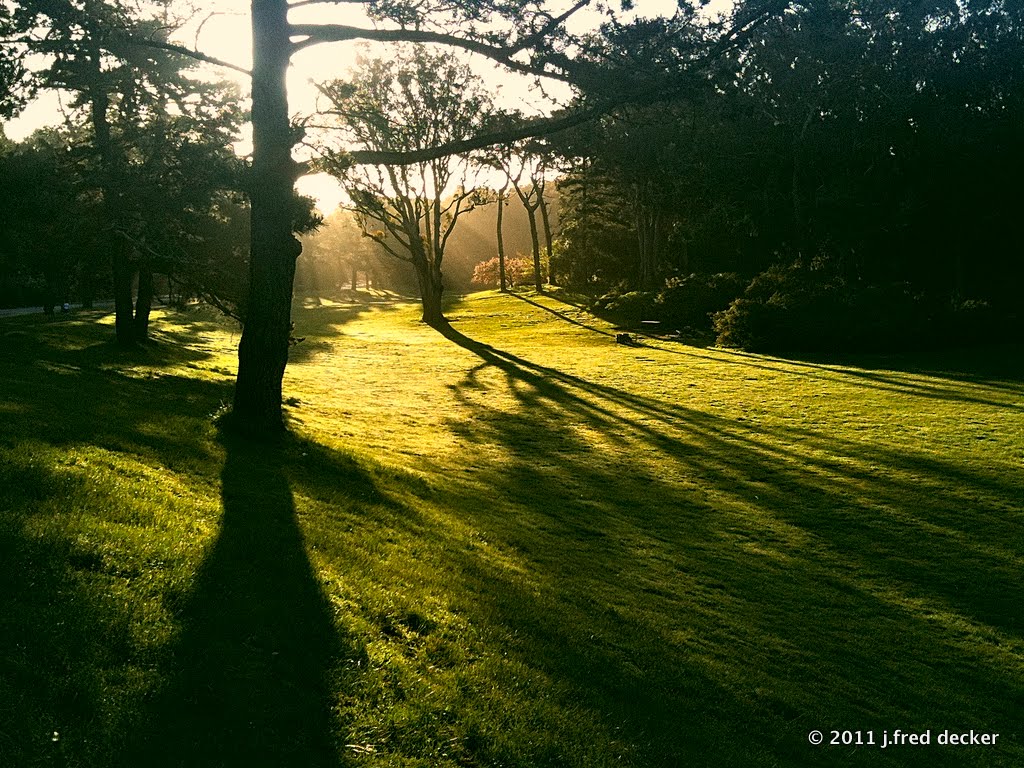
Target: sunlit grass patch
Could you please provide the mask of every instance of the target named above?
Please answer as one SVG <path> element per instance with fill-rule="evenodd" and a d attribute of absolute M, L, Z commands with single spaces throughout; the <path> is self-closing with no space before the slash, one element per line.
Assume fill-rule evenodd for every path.
<path fill-rule="evenodd" d="M 17 764 L 141 765 L 598 766 L 913 764 L 1012 765 L 1024 760 L 1016 713 L 1024 699 L 1024 643 L 1020 617 L 1024 470 L 1024 378 L 1012 349 L 910 357 L 786 361 L 646 337 L 637 348 L 615 344 L 612 327 L 553 296 L 504 296 L 491 291 L 452 304 L 453 332 L 443 336 L 419 323 L 416 304 L 335 302 L 296 309 L 296 337 L 285 385 L 292 436 L 277 446 L 252 446 L 218 433 L 210 417 L 229 401 L 237 328 L 208 315 L 160 313 L 151 348 L 124 354 L 107 341 L 110 329 L 85 318 L 63 323 L 20 318 L 0 330 L 18 340 L 2 349 L 0 567 L 7 582 L 0 627 L 7 641 L 0 663 L 0 744 Z M 856 750 L 810 746 L 807 732 L 834 729 L 975 729 L 1002 733 L 996 749 Z"/>

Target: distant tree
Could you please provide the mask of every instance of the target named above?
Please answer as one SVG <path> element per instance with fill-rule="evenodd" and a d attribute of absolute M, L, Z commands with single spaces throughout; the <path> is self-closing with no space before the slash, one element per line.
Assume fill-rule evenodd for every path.
<path fill-rule="evenodd" d="M 496 223 L 496 237 L 498 277 L 499 288 L 504 293 L 508 287 L 506 276 L 507 272 L 504 231 L 504 210 L 507 204 L 507 196 L 508 184 L 507 180 L 497 188 L 495 202 L 497 206 Z M 474 280 L 477 278 L 474 273 Z"/>
<path fill-rule="evenodd" d="M 473 284 L 489 288 L 498 287 L 503 280 L 506 288 L 526 285 L 531 282 L 533 275 L 533 263 L 531 258 L 517 253 L 517 257 L 505 260 L 503 273 L 501 263 L 497 257 L 488 260 L 480 263 L 475 267 L 472 278 Z"/>
<path fill-rule="evenodd" d="M 358 273 L 364 273 L 367 283 L 378 282 L 383 271 L 381 267 L 381 248 L 365 235 L 351 211 L 340 208 L 325 219 L 323 226 L 315 232 L 302 237 L 303 252 L 300 258 L 300 266 L 305 262 L 304 276 L 305 284 L 301 286 L 309 294 L 324 290 L 328 295 L 347 285 L 354 291 L 358 286 Z"/>
<path fill-rule="evenodd" d="M 541 205 L 546 184 L 544 158 L 542 154 L 526 150 L 517 153 L 518 167 L 511 179 L 512 185 L 526 212 L 531 237 L 534 283 L 534 287 L 538 292 L 542 291 L 545 280 L 542 267 L 540 241 L 537 218 L 537 212 Z"/>
<path fill-rule="evenodd" d="M 362 148 L 379 152 L 409 152 L 465 140 L 483 131 L 491 109 L 489 100 L 469 68 L 446 55 L 418 46 L 404 50 L 390 60 L 364 60 L 351 80 L 325 83 L 320 90 L 331 101 L 331 114 L 336 117 L 345 138 Z M 345 184 L 351 205 L 367 235 L 393 257 L 409 263 L 415 271 L 422 304 L 422 321 L 436 328 L 445 324 L 441 302 L 443 291 L 442 264 L 447 244 L 460 216 L 490 199 L 485 190 L 474 188 L 478 168 L 467 155 L 445 156 L 405 165 L 366 165 L 354 167 L 329 152 L 323 166 Z"/>

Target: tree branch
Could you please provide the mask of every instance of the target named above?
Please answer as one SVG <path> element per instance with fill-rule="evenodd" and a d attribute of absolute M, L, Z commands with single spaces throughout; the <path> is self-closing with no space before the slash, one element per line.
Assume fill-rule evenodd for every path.
<path fill-rule="evenodd" d="M 568 73 L 545 70 L 542 66 L 516 61 L 512 57 L 526 48 L 526 43 L 510 47 L 495 46 L 481 41 L 428 30 L 402 29 L 371 29 L 334 24 L 291 24 L 291 36 L 305 38 L 292 43 L 292 51 L 298 51 L 310 46 L 323 43 L 362 40 L 378 42 L 392 42 L 425 43 L 452 46 L 476 53 L 499 63 L 513 71 L 572 83 Z M 525 40 L 533 39 L 532 35 Z"/>
<path fill-rule="evenodd" d="M 593 0 L 577 0 L 579 1 L 557 17 L 551 18 L 542 28 L 522 39 L 517 45 L 517 50 L 522 50 L 533 46 L 556 29 L 570 17 L 583 8 L 591 4 Z"/>
<path fill-rule="evenodd" d="M 346 154 L 349 160 L 356 165 L 407 165 L 465 153 L 499 144 L 509 144 L 520 140 L 559 132 L 587 122 L 614 109 L 618 104 L 609 103 L 578 109 L 556 117 L 547 117 L 530 120 L 509 129 L 482 134 L 471 138 L 416 150 L 407 151 L 355 150 Z"/>
<path fill-rule="evenodd" d="M 207 54 L 177 44 L 150 39 L 139 39 L 128 36 L 125 41 L 131 44 L 173 52 L 195 60 L 227 68 L 250 77 L 251 71 L 242 67 Z"/>
<path fill-rule="evenodd" d="M 365 4 L 365 0 L 298 0 L 300 1 L 289 3 L 288 6 L 289 10 L 297 8 L 315 5 L 330 5 L 353 4 Z"/>

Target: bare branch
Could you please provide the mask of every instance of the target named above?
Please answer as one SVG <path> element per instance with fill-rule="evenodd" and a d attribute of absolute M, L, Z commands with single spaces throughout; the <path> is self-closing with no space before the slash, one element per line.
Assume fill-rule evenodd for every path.
<path fill-rule="evenodd" d="M 517 48 L 521 50 L 532 47 L 554 31 L 569 18 L 577 12 L 591 4 L 593 0 L 578 0 L 575 4 L 557 17 L 549 18 L 549 20 L 541 29 L 526 37 L 517 44 Z"/>
<path fill-rule="evenodd" d="M 135 45 L 174 52 L 195 60 L 227 68 L 250 77 L 251 71 L 234 64 L 190 48 L 172 43 L 150 39 L 143 39 L 128 37 L 127 41 Z"/>
<path fill-rule="evenodd" d="M 401 29 L 371 29 L 333 24 L 292 24 L 291 36 L 304 38 L 292 43 L 293 50 L 298 51 L 310 46 L 323 43 L 362 40 L 381 42 L 402 42 L 445 45 L 460 48 L 483 56 L 499 63 L 513 71 L 572 83 L 568 73 L 546 70 L 543 66 L 517 61 L 513 57 L 527 47 L 524 43 L 511 47 L 497 46 L 478 40 L 427 30 Z"/>

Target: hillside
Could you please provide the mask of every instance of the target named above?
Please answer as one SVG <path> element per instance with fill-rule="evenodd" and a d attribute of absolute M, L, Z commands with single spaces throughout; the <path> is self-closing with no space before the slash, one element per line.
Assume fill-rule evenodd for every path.
<path fill-rule="evenodd" d="M 615 344 L 611 327 L 557 297 L 482 293 L 452 305 L 449 339 L 417 323 L 414 303 L 334 304 L 296 309 L 296 345 L 285 383 L 293 434 L 279 446 L 252 446 L 219 433 L 214 419 L 230 400 L 237 330 L 211 314 L 165 312 L 154 319 L 155 343 L 131 354 L 115 348 L 109 314 L 0 318 L 0 744 L 0 764 L 16 766 L 612 766 L 1017 765 L 1023 763 L 1024 642 L 1021 621 L 1024 524 L 1024 382 L 1018 349 L 838 360 L 785 360 L 646 338 L 638 348 Z M 859 731 L 877 741 L 896 730 L 933 733 L 931 747 L 830 746 L 833 730 Z M 937 746 L 946 729 L 1000 734 L 994 746 Z M 821 747 L 807 742 L 814 729 L 826 735 Z"/>

